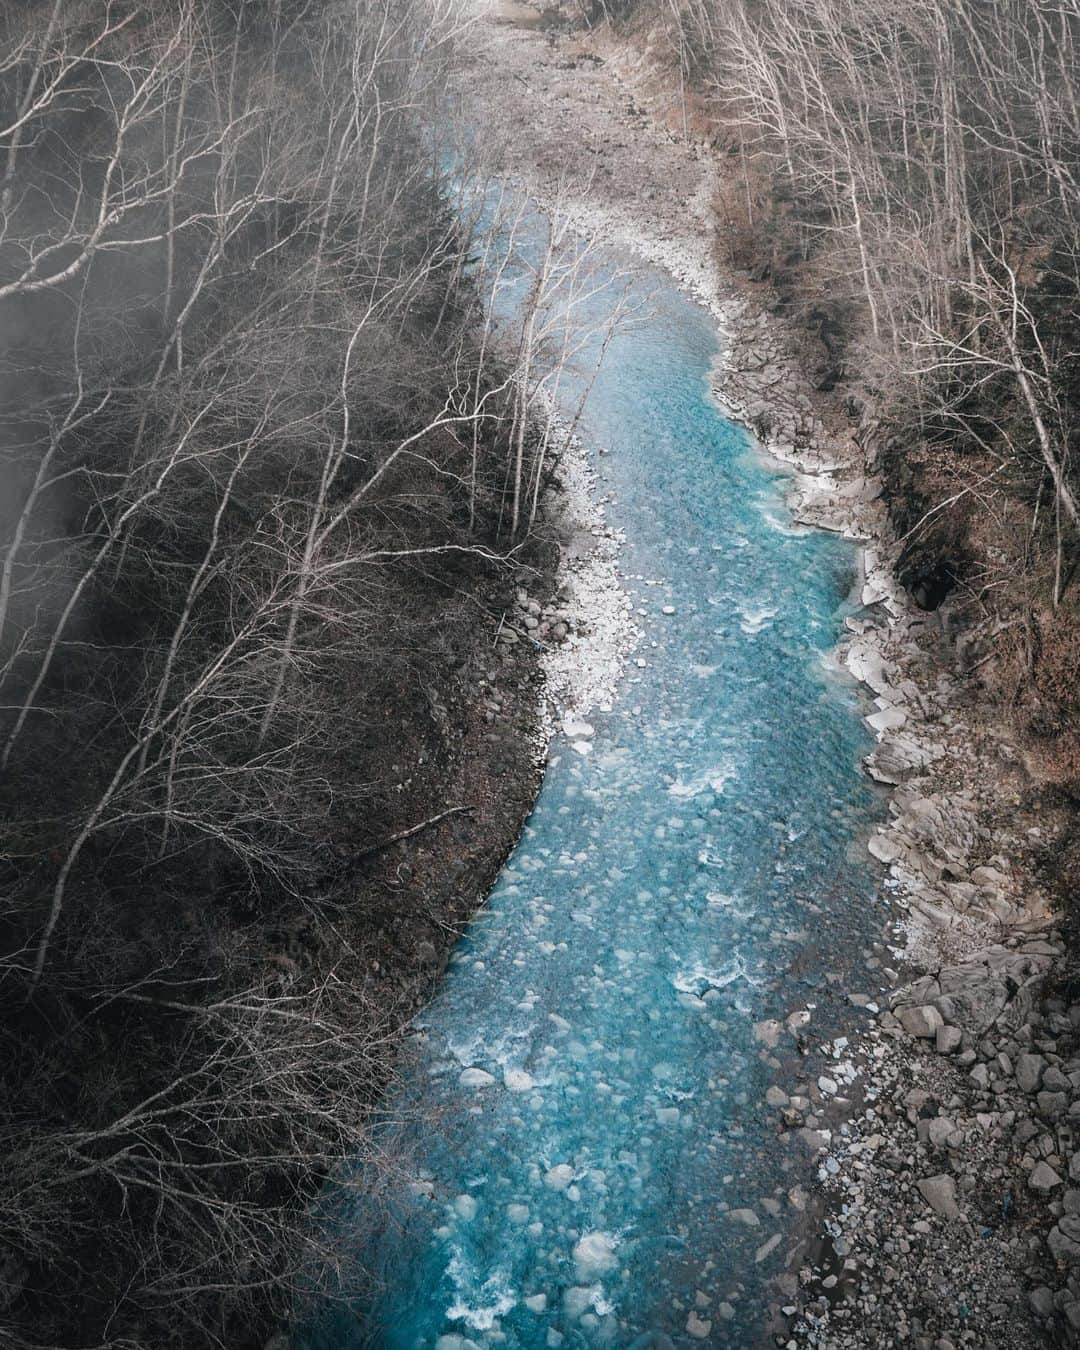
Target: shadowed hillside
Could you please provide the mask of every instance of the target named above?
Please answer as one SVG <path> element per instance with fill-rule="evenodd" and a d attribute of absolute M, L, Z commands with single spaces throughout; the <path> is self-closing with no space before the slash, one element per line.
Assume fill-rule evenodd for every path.
<path fill-rule="evenodd" d="M 0 1339 L 6 1346 L 260 1344 L 291 1298 L 308 1243 L 300 1214 L 319 1178 L 343 1156 L 365 1153 L 369 1114 L 403 1021 L 515 836 L 535 783 L 528 738 L 536 715 L 534 644 L 498 662 L 491 641 L 522 577 L 535 582 L 550 553 L 528 533 L 526 485 L 544 478 L 518 387 L 487 353 L 468 231 L 445 199 L 429 144 L 455 31 L 447 6 L 403 1 L 7 4 L 0 19 L 0 538 L 0 865 L 3 875 L 0 1233 Z M 480 701 L 506 680 L 494 726 Z M 371 1176 L 392 1164 L 370 1150 Z"/>

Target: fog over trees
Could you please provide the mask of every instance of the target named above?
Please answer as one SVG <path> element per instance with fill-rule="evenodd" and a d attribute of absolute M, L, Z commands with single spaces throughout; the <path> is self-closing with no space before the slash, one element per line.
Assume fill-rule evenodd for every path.
<path fill-rule="evenodd" d="M 247 1344 L 286 1308 L 317 1236 L 301 1217 L 320 1175 L 365 1146 L 368 1117 L 400 1016 L 370 1000 L 349 909 L 356 858 L 417 825 L 417 796 L 384 781 L 420 722 L 447 741 L 447 690 L 486 639 L 470 639 L 536 548 L 531 536 L 555 448 L 533 431 L 531 406 L 572 344 L 554 314 L 580 270 L 553 245 L 533 282 L 518 343 L 494 336 L 484 294 L 501 282 L 506 253 L 456 201 L 433 130 L 444 124 L 444 84 L 461 17 L 449 0 L 11 1 L 0 10 L 0 852 L 4 901 L 0 952 L 0 1339 L 6 1345 Z M 436 820 L 459 804 L 432 801 Z"/>

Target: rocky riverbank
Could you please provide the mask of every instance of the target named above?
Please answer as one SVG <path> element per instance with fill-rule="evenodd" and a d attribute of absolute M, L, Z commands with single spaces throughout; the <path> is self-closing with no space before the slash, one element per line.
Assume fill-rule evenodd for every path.
<path fill-rule="evenodd" d="M 1080 1322 L 1076 1279 L 1080 1101 L 1080 1008 L 1057 992 L 1065 949 L 1036 874 L 1040 857 L 1069 822 L 1055 818 L 1033 790 L 1021 750 L 994 719 L 959 657 L 963 635 L 949 606 L 924 612 L 894 579 L 898 549 L 873 471 L 871 426 L 860 439 L 812 389 L 799 355 L 799 340 L 746 300 L 732 324 L 734 340 L 719 380 L 722 394 L 775 455 L 794 466 L 797 519 L 867 540 L 860 616 L 852 619 L 840 659 L 874 698 L 868 721 L 878 741 L 865 766 L 869 776 L 892 789 L 888 819 L 866 843 L 884 867 L 894 918 L 887 960 L 871 957 L 869 989 L 848 996 L 876 1019 L 855 1049 L 856 1088 L 827 1111 L 816 1149 L 825 1216 L 822 1247 L 782 1278 L 783 1342 L 799 1345 L 1027 1346 L 1074 1336 Z M 777 1125 L 805 1131 L 805 1120 L 789 1106 Z"/>
<path fill-rule="evenodd" d="M 477 71 L 500 69 L 491 93 L 473 94 L 490 116 L 516 128 L 505 150 L 509 164 L 541 199 L 560 202 L 575 220 L 670 271 L 711 307 L 729 335 L 717 394 L 793 472 L 792 499 L 799 521 L 865 541 L 861 605 L 839 657 L 868 691 L 868 722 L 878 741 L 865 770 L 891 791 L 888 819 L 866 843 L 883 867 L 894 920 L 867 961 L 867 984 L 847 997 L 872 1018 L 868 1031 L 844 1056 L 855 1068 L 850 1085 L 821 1074 L 813 1083 L 777 1083 L 763 1108 L 816 1155 L 820 1181 L 820 1238 L 793 1246 L 771 1319 L 780 1345 L 1026 1346 L 1080 1336 L 1080 1005 L 1069 1002 L 1061 941 L 1038 871 L 1071 823 L 1041 796 L 1022 751 L 984 702 L 958 610 L 948 603 L 927 611 L 897 581 L 898 548 L 877 471 L 885 446 L 871 409 L 846 406 L 813 375 L 816 356 L 804 333 L 776 319 L 767 287 L 721 277 L 714 261 L 716 167 L 688 99 L 674 99 L 660 53 L 558 25 L 520 27 L 523 7 L 493 7 L 479 25 L 473 49 Z M 796 1013 L 765 1033 L 762 1054 L 778 1054 L 777 1043 L 811 1035 Z"/>

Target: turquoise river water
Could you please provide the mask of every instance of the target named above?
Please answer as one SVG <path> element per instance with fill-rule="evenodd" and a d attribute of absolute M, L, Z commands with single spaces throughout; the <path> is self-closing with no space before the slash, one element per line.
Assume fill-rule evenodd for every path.
<path fill-rule="evenodd" d="M 770 1083 L 812 1078 L 817 1047 L 856 1025 L 843 982 L 881 922 L 873 875 L 855 841 L 881 806 L 858 767 L 869 746 L 855 688 L 825 660 L 840 635 L 855 575 L 855 547 L 835 536 L 793 528 L 784 503 L 784 477 L 720 411 L 708 387 L 719 341 L 713 319 L 663 274 L 639 268 L 630 295 L 648 303 L 648 316 L 612 341 L 580 424 L 586 446 L 611 448 L 596 464 L 616 500 L 608 518 L 627 532 L 621 564 L 643 631 L 611 713 L 590 715 L 596 733 L 588 755 L 556 737 L 542 790 L 519 846 L 452 959 L 441 991 L 424 1016 L 419 1047 L 399 1102 L 415 1178 L 378 1213 L 335 1220 L 380 1284 L 375 1296 L 349 1308 L 333 1307 L 303 1338 L 308 1350 L 622 1347 L 761 1344 L 769 1280 L 783 1270 L 799 1218 L 788 1196 L 814 1165 L 762 1101 Z M 753 1035 L 753 1023 L 810 1008 L 808 1062 L 785 1034 L 772 1058 Z M 728 1220 L 726 1213 L 753 1208 L 758 1224 Z M 589 302 L 597 312 L 612 299 L 600 292 Z"/>

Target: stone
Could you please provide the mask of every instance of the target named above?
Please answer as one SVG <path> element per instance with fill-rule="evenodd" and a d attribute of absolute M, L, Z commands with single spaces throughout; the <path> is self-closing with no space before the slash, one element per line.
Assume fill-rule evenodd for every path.
<path fill-rule="evenodd" d="M 566 1191 L 574 1178 L 573 1168 L 567 1164 L 558 1164 L 547 1170 L 544 1179 L 545 1185 L 551 1190 L 559 1192 Z"/>
<path fill-rule="evenodd" d="M 565 1316 L 572 1322 L 590 1312 L 593 1306 L 595 1294 L 594 1288 L 589 1286 L 572 1286 L 565 1289 L 563 1295 L 563 1308 Z"/>
<path fill-rule="evenodd" d="M 1015 1074 L 1018 1086 L 1026 1093 L 1033 1094 L 1038 1090 L 1046 1061 L 1042 1055 L 1026 1053 L 1018 1057 L 1015 1066 Z"/>
<path fill-rule="evenodd" d="M 1043 1071 L 1041 1086 L 1044 1091 L 1053 1092 L 1063 1092 L 1067 1093 L 1071 1091 L 1072 1085 L 1069 1079 L 1057 1066 L 1052 1065 Z"/>
<path fill-rule="evenodd" d="M 746 1208 L 740 1208 L 728 1212 L 727 1216 L 729 1220 L 739 1223 L 749 1227 L 757 1227 L 761 1224 L 757 1215 L 752 1209 Z"/>
<path fill-rule="evenodd" d="M 1080 1218 L 1065 1215 L 1051 1230 L 1047 1238 L 1049 1248 L 1056 1261 L 1072 1265 L 1080 1265 Z"/>
<path fill-rule="evenodd" d="M 1053 1293 L 1046 1285 L 1040 1285 L 1029 1293 L 1029 1303 L 1036 1316 L 1042 1319 L 1047 1319 L 1053 1316 L 1054 1310 L 1054 1300 Z"/>
<path fill-rule="evenodd" d="M 1069 1162 L 1069 1176 L 1072 1181 L 1080 1182 L 1080 1151 L 1072 1155 Z"/>
<path fill-rule="evenodd" d="M 1036 1102 L 1039 1115 L 1047 1121 L 1053 1121 L 1059 1119 L 1068 1110 L 1069 1100 L 1065 1093 L 1057 1092 L 1039 1091 L 1036 1096 Z"/>
<path fill-rule="evenodd" d="M 755 1257 L 755 1263 L 757 1264 L 763 1261 L 778 1247 L 781 1241 L 781 1235 L 777 1232 L 756 1250 Z"/>
<path fill-rule="evenodd" d="M 470 1194 L 460 1194 L 454 1201 L 454 1208 L 459 1217 L 466 1222 L 471 1222 L 476 1216 L 478 1209 L 478 1201 Z"/>
<path fill-rule="evenodd" d="M 781 1023 L 774 1019 L 767 1019 L 753 1024 L 753 1033 L 755 1040 L 769 1048 L 775 1048 L 783 1029 Z"/>
<path fill-rule="evenodd" d="M 974 1037 L 980 1037 L 999 1018 L 1008 1003 L 1008 990 L 1005 983 L 988 975 L 984 966 L 976 965 L 946 969 L 941 974 L 942 993 L 949 998 L 946 1020 L 969 1032 Z"/>
<path fill-rule="evenodd" d="M 900 1008 L 895 1014 L 906 1032 L 916 1038 L 935 1039 L 938 1031 L 944 1024 L 940 1012 L 932 1005 Z"/>
<path fill-rule="evenodd" d="M 1029 1188 L 1038 1192 L 1046 1193 L 1063 1184 L 1062 1179 L 1045 1161 L 1039 1161 L 1032 1170 L 1028 1179 Z"/>
<path fill-rule="evenodd" d="M 917 1181 L 918 1188 L 925 1201 L 934 1212 L 947 1219 L 954 1219 L 960 1217 L 960 1211 L 956 1201 L 956 1184 L 954 1178 L 944 1173 Z"/>
<path fill-rule="evenodd" d="M 686 1329 L 689 1336 L 698 1340 L 704 1340 L 709 1337 L 712 1327 L 711 1321 L 701 1319 L 693 1309 L 689 1314 L 686 1325 Z"/>
<path fill-rule="evenodd" d="M 479 1088 L 493 1085 L 495 1081 L 493 1075 L 486 1071 L 477 1067 L 473 1067 L 464 1069 L 459 1077 L 459 1083 L 464 1087 Z"/>
<path fill-rule="evenodd" d="M 947 1025 L 943 1025 L 936 1031 L 935 1048 L 939 1054 L 952 1054 L 961 1047 L 962 1033 L 958 1027 Z"/>
<path fill-rule="evenodd" d="M 1021 1146 L 1027 1143 L 1038 1135 L 1039 1131 L 1038 1127 L 1028 1118 L 1023 1118 L 1018 1123 L 1015 1130 L 1015 1143 Z"/>
<path fill-rule="evenodd" d="M 769 1107 L 778 1109 L 786 1107 L 790 1104 L 790 1099 L 787 1093 L 777 1086 L 770 1086 L 767 1090 L 765 1096 L 766 1103 Z"/>
<path fill-rule="evenodd" d="M 583 1235 L 575 1245 L 572 1254 L 578 1280 L 583 1283 L 611 1270 L 619 1263 L 615 1253 L 616 1241 L 610 1234 L 602 1232 L 590 1232 Z"/>
<path fill-rule="evenodd" d="M 946 1117 L 938 1117 L 931 1120 L 928 1125 L 928 1135 L 929 1141 L 933 1147 L 938 1148 L 944 1147 L 948 1139 L 956 1130 L 955 1122 Z"/>

